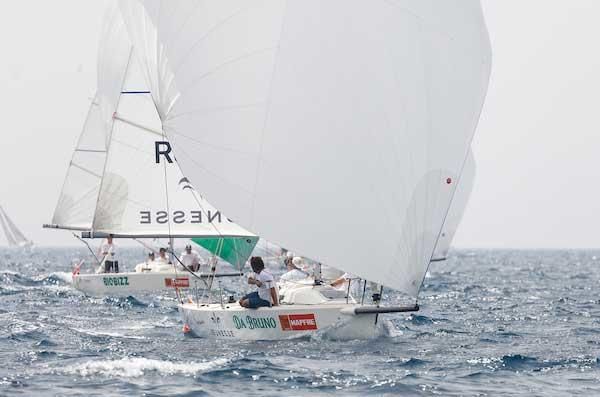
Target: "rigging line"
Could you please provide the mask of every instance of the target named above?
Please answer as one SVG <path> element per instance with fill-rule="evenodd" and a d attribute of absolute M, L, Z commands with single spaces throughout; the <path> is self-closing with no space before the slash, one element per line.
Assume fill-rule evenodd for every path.
<path fill-rule="evenodd" d="M 170 216 L 168 222 L 168 231 L 170 244 L 169 244 L 171 256 L 175 258 L 179 262 L 183 268 L 193 275 L 194 277 L 203 279 L 199 277 L 180 261 L 174 250 L 173 237 L 172 239 L 171 223 L 172 221 Z M 167 164 L 166 160 L 163 164 L 164 175 L 165 187 L 165 195 L 167 207 L 167 212 L 170 213 L 170 209 L 168 187 L 167 168 Z M 161 135 L 166 141 L 167 137 L 164 128 Z M 176 264 L 172 264 L 174 268 L 176 276 L 177 274 L 177 268 Z M 179 300 L 183 303 L 181 296 Z M 158 113 L 158 110 L 155 105 L 155 107 Z M 176 166 L 179 166 L 176 162 Z"/>
<path fill-rule="evenodd" d="M 106 153 L 106 150 L 88 149 L 79 149 L 77 148 L 73 151 L 77 152 L 81 152 L 98 153 Z"/>
<path fill-rule="evenodd" d="M 101 262 L 94 252 L 91 248 L 88 242 L 84 240 L 75 233 L 72 233 L 73 236 L 80 241 L 85 244 L 88 249 L 98 264 L 99 265 L 101 265 Z"/>
<path fill-rule="evenodd" d="M 261 134 L 259 149 L 255 172 L 255 180 L 251 198 L 250 221 L 250 227 L 253 227 L 254 221 L 254 216 L 256 201 L 256 190 L 257 190 L 264 146 L 265 133 L 269 119 L 271 111 L 273 88 L 279 58 L 285 23 L 287 14 L 288 4 L 288 0 L 286 0 L 283 11 L 279 35 L 279 39 L 275 48 L 275 53 L 267 97 L 267 101 Z"/>
<path fill-rule="evenodd" d="M 145 243 L 137 238 L 133 238 L 133 241 L 137 242 L 139 244 L 145 248 L 151 251 L 156 254 L 159 252 L 155 249 L 156 248 L 150 246 L 150 245 Z"/>
<path fill-rule="evenodd" d="M 127 119 L 120 115 L 115 112 L 114 116 L 114 120 L 117 120 L 138 128 L 150 133 L 160 136 L 164 138 L 165 138 L 164 134 L 163 133 L 159 131 Z"/>
<path fill-rule="evenodd" d="M 164 179 L 165 191 L 165 195 L 167 210 L 168 214 L 171 214 L 170 208 L 169 197 L 168 182 L 167 165 L 167 161 L 163 161 Z M 171 252 L 171 257 L 176 256 L 174 252 L 174 243 L 172 235 L 171 224 L 172 220 L 170 215 L 167 223 L 168 229 L 169 241 L 169 245 Z M 162 135 L 163 139 L 167 140 L 166 134 L 163 130 Z M 173 264 L 174 269 L 177 276 L 177 266 Z M 159 110 L 155 108 L 157 112 Z"/>
<path fill-rule="evenodd" d="M 194 272 L 188 267 L 184 264 L 183 263 L 175 253 L 172 249 L 171 252 L 171 254 L 184 269 L 191 274 L 196 278 L 206 283 L 206 281 L 201 277 Z"/>
<path fill-rule="evenodd" d="M 142 149 L 141 148 L 125 142 L 120 140 L 116 138 L 113 138 L 112 141 L 121 144 L 121 145 L 140 153 L 144 154 L 148 157 L 150 157 L 154 158 L 154 152 Z"/>
<path fill-rule="evenodd" d="M 92 171 L 87 169 L 84 167 L 77 164 L 72 161 L 71 161 L 70 165 L 93 176 L 99 178 L 97 179 L 102 179 L 102 175 L 100 175 Z"/>

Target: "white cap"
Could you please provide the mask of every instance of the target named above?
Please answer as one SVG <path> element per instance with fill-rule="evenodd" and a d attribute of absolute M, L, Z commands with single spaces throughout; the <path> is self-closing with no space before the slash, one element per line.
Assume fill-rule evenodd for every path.
<path fill-rule="evenodd" d="M 294 257 L 293 253 L 289 251 L 288 251 L 286 255 L 286 257 L 290 258 Z"/>
<path fill-rule="evenodd" d="M 299 266 L 303 263 L 303 259 L 300 257 L 293 257 L 292 262 L 295 266 Z"/>

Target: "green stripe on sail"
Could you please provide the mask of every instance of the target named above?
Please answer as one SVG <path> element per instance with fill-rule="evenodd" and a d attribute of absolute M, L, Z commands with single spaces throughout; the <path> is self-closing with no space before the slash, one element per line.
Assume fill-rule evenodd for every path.
<path fill-rule="evenodd" d="M 251 254 L 259 239 L 258 235 L 251 237 L 234 237 L 212 238 L 192 238 L 192 241 L 225 261 L 239 268 L 243 267 L 244 264 Z"/>

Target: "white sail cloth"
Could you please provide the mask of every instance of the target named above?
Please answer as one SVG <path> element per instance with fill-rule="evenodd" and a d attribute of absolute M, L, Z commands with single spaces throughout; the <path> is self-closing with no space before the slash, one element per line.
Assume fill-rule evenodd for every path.
<path fill-rule="evenodd" d="M 150 93 L 136 62 L 130 62 L 115 113 L 98 201 L 96 207 L 92 229 L 95 234 L 110 234 L 127 237 L 156 237 L 255 236 L 231 221 L 223 214 L 212 206 L 197 193 L 188 179 L 184 177 L 173 153 L 169 151 L 170 143 L 162 131 L 161 123 Z"/>
<path fill-rule="evenodd" d="M 473 151 L 470 149 L 462 172 L 458 181 L 458 184 L 443 226 L 442 231 L 437 242 L 433 257 L 433 260 L 443 260 L 447 257 L 452 241 L 465 212 L 474 184 L 476 171 L 476 166 Z"/>
<path fill-rule="evenodd" d="M 9 247 L 28 247 L 34 244 L 28 239 L 25 236 L 8 216 L 2 207 L 0 207 L 0 225 L 2 228 L 6 238 Z"/>
<path fill-rule="evenodd" d="M 119 3 L 131 37 L 141 57 L 163 127 L 172 142 L 183 171 L 205 196 L 241 223 L 270 240 L 327 264 L 416 296 L 428 266 L 476 126 L 487 89 L 491 63 L 490 45 L 479 0 L 386 0 L 225 0 L 129 0 Z"/>
<path fill-rule="evenodd" d="M 113 7 L 108 10 L 103 27 L 98 54 L 97 82 L 98 86 L 96 95 L 90 106 L 81 134 L 71 160 L 58 202 L 52 220 L 53 225 L 62 228 L 77 230 L 87 230 L 91 228 L 99 192 L 113 120 L 112 115 L 116 109 L 127 66 L 130 59 L 131 45 L 123 21 L 117 8 Z"/>
<path fill-rule="evenodd" d="M 95 235 L 111 234 L 128 237 L 148 237 L 255 236 L 238 226 L 202 198 L 182 174 L 173 153 L 168 153 L 169 142 L 162 130 L 162 126 L 147 83 L 134 56 L 135 51 L 118 8 L 112 7 L 107 13 L 101 38 L 98 60 L 98 91 L 89 113 L 70 165 L 62 192 L 53 219 L 54 227 L 82 230 L 92 230 Z M 157 148 L 166 153 L 157 160 Z"/>

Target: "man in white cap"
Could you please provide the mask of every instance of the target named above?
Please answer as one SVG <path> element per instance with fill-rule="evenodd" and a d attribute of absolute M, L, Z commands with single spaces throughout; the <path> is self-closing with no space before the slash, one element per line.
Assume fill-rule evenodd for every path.
<path fill-rule="evenodd" d="M 289 267 L 289 266 L 292 262 L 294 256 L 292 252 L 288 251 L 287 251 L 284 258 L 284 266 Z"/>
<path fill-rule="evenodd" d="M 196 272 L 200 269 L 200 258 L 197 252 L 193 250 L 191 245 L 187 244 L 184 251 L 181 255 L 181 262 L 189 269 Z"/>
<path fill-rule="evenodd" d="M 305 279 L 309 276 L 308 272 L 302 269 L 304 262 L 301 257 L 293 257 L 292 260 L 286 263 L 288 271 L 281 276 L 279 280 L 284 281 L 291 282 Z"/>

